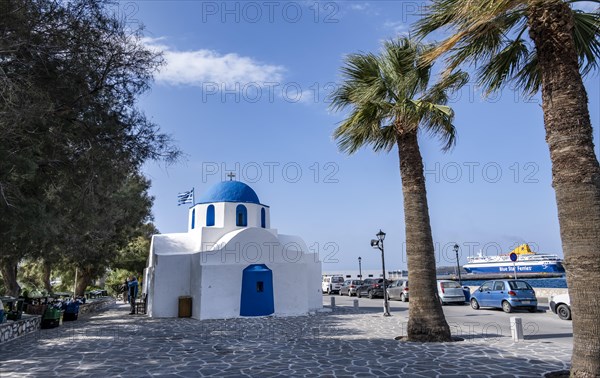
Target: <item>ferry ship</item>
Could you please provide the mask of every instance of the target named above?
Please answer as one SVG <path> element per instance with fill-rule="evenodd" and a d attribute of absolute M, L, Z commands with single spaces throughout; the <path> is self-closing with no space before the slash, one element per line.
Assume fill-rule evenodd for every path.
<path fill-rule="evenodd" d="M 554 254 L 540 254 L 533 252 L 527 244 L 522 244 L 508 254 L 495 256 L 483 256 L 481 252 L 476 256 L 467 258 L 468 263 L 462 267 L 469 273 L 478 274 L 503 273 L 512 273 L 516 267 L 517 273 L 564 273 L 565 270 L 562 264 L 562 259 Z M 517 254 L 517 260 L 514 264 L 510 258 L 511 253 Z"/>

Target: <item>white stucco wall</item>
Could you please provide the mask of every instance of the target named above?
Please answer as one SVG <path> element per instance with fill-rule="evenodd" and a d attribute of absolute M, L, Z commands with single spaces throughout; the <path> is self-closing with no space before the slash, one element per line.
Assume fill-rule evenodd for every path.
<path fill-rule="evenodd" d="M 243 268 L 241 265 L 223 264 L 207 265 L 201 266 L 202 273 L 201 296 L 199 292 L 194 293 L 194 300 L 200 296 L 200 306 L 201 310 L 199 318 L 195 313 L 193 317 L 201 319 L 215 319 L 239 317 L 240 313 L 240 309 L 242 278 L 242 272 Z"/>
<path fill-rule="evenodd" d="M 192 254 L 156 254 L 157 259 L 157 263 L 154 267 L 154 275 L 153 284 L 149 294 L 153 297 L 149 312 L 150 316 L 155 317 L 178 317 L 178 296 L 190 295 L 190 273 L 192 258 Z"/>

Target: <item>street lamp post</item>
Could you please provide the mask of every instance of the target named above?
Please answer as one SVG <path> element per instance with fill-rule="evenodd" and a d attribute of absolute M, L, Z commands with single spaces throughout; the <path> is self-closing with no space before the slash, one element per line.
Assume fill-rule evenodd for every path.
<path fill-rule="evenodd" d="M 362 260 L 360 256 L 358 257 L 359 269 L 359 279 L 363 280 L 362 279 L 362 275 L 361 264 L 361 260 Z"/>
<path fill-rule="evenodd" d="M 455 244 L 453 248 L 456 255 L 457 267 L 457 272 L 459 280 L 459 284 L 461 285 L 462 288 L 462 283 L 460 270 L 459 257 L 458 253 L 459 249 L 459 248 L 458 244 Z"/>
<path fill-rule="evenodd" d="M 388 301 L 386 281 L 386 275 L 384 255 L 384 247 L 383 242 L 385 238 L 386 234 L 380 230 L 376 235 L 378 239 L 371 239 L 371 246 L 380 250 L 382 258 L 383 282 L 383 287 L 384 307 L 384 311 L 383 316 L 390 316 Z"/>

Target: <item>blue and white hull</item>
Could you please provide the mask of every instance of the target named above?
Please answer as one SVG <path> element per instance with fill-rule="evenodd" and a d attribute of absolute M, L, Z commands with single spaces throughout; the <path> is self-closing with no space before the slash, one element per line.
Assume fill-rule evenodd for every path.
<path fill-rule="evenodd" d="M 564 273 L 565 270 L 560 261 L 524 261 L 514 263 L 517 273 Z M 472 262 L 465 265 L 462 267 L 469 273 L 479 274 L 500 273 L 512 273 L 515 269 L 512 262 L 508 261 L 509 262 Z"/>

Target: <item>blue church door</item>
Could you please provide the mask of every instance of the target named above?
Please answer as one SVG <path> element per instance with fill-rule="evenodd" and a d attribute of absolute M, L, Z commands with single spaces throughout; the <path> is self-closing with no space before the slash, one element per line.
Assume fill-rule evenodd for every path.
<path fill-rule="evenodd" d="M 242 288 L 241 298 L 240 316 L 262 316 L 269 315 L 274 313 L 274 304 L 273 285 L 272 272 L 265 264 L 255 264 L 247 266 L 243 271 Z"/>

